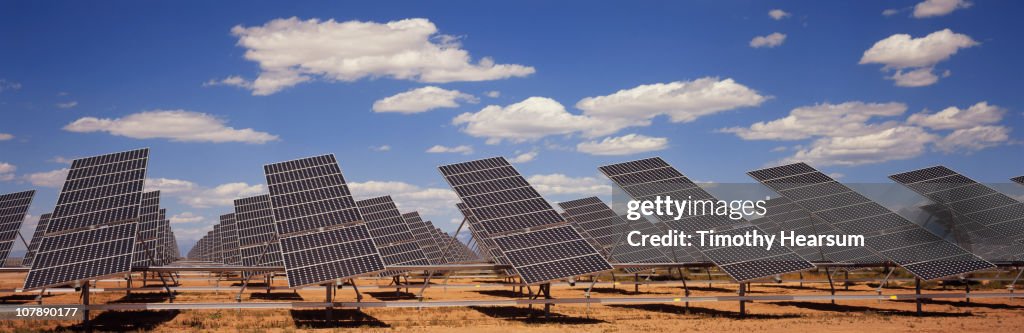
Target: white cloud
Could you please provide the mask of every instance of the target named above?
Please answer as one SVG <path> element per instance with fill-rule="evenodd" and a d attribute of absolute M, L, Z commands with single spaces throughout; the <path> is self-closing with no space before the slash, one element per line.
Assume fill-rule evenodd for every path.
<path fill-rule="evenodd" d="M 56 156 L 50 160 L 52 162 L 62 164 L 66 164 L 70 165 L 73 161 L 75 159 L 71 158 L 67 158 L 62 156 Z"/>
<path fill-rule="evenodd" d="M 949 29 L 944 29 L 919 38 L 913 38 L 907 34 L 895 34 L 877 42 L 869 49 L 864 52 L 858 64 L 884 64 L 883 70 L 893 70 L 897 72 L 889 78 L 895 80 L 898 86 L 915 87 L 929 85 L 938 81 L 938 77 L 933 72 L 934 66 L 943 61 L 947 60 L 961 49 L 975 46 L 980 44 L 967 35 L 955 33 Z M 904 72 L 907 68 L 910 72 Z"/>
<path fill-rule="evenodd" d="M 18 90 L 23 86 L 20 83 L 6 80 L 7 79 L 0 79 L 0 92 Z"/>
<path fill-rule="evenodd" d="M 1010 128 L 1003 126 L 976 126 L 971 128 L 959 129 L 954 131 L 935 143 L 936 148 L 941 151 L 949 153 L 958 151 L 969 152 L 983 149 L 1000 145 L 1010 140 L 1009 136 Z"/>
<path fill-rule="evenodd" d="M 607 182 L 596 177 L 572 177 L 562 174 L 554 173 L 556 174 L 546 174 L 532 175 L 527 178 L 527 181 L 544 196 L 567 195 L 584 195 L 588 196 L 608 194 L 612 193 L 612 188 Z"/>
<path fill-rule="evenodd" d="M 163 138 L 183 142 L 212 142 L 216 143 L 231 142 L 239 142 L 255 144 L 259 144 L 279 140 L 278 136 L 263 132 L 256 131 L 250 128 L 238 129 L 226 126 L 226 121 L 208 114 L 181 110 L 153 110 L 128 115 L 121 118 L 105 118 L 87 117 L 81 118 L 64 127 L 67 131 L 83 133 L 96 132 L 107 132 L 113 135 L 142 139 Z"/>
<path fill-rule="evenodd" d="M 14 138 L 14 135 L 6 133 L 0 133 L 0 141 L 5 141 L 10 140 Z"/>
<path fill-rule="evenodd" d="M 784 34 L 777 32 L 775 32 L 765 36 L 756 36 L 749 42 L 749 46 L 753 48 L 764 48 L 762 47 L 773 48 L 779 46 L 783 44 L 787 36 Z"/>
<path fill-rule="evenodd" d="M 245 58 L 259 64 L 261 72 L 251 85 L 254 95 L 269 95 L 296 84 L 318 78 L 333 81 L 353 81 L 368 77 L 384 77 L 425 82 L 482 81 L 528 76 L 536 71 L 533 67 L 514 64 L 497 64 L 490 58 L 485 57 L 474 63 L 467 51 L 462 49 L 456 37 L 439 34 L 437 27 L 427 19 L 417 18 L 382 23 L 355 21 L 337 22 L 333 20 L 321 21 L 317 19 L 302 20 L 293 18 L 271 20 L 261 26 L 235 26 L 230 32 L 239 39 L 237 45 L 246 49 Z"/>
<path fill-rule="evenodd" d="M 427 153 L 457 153 L 467 155 L 472 154 L 475 150 L 470 146 L 466 145 L 462 145 L 451 147 L 440 145 L 435 145 L 426 150 Z"/>
<path fill-rule="evenodd" d="M 913 17 L 918 18 L 924 18 L 942 16 L 947 15 L 958 9 L 962 9 L 969 8 L 973 4 L 965 0 L 926 0 L 920 3 L 919 3 L 914 6 Z"/>
<path fill-rule="evenodd" d="M 925 111 L 911 115 L 906 121 L 911 124 L 935 129 L 964 129 L 980 125 L 984 125 L 997 123 L 1001 121 L 1007 110 L 994 105 L 989 105 L 987 102 L 983 101 L 973 105 L 966 109 L 961 109 L 954 106 L 948 107 L 938 112 L 931 114 Z"/>
<path fill-rule="evenodd" d="M 627 135 L 616 137 L 608 137 L 598 141 L 588 141 L 577 144 L 577 151 L 594 155 L 626 155 L 654 151 L 663 150 L 668 148 L 668 138 L 650 137 L 637 134 L 627 134 Z"/>
<path fill-rule="evenodd" d="M 202 222 L 205 218 L 202 216 L 196 215 L 191 212 L 182 212 L 184 213 L 174 215 L 169 218 L 170 223 L 174 224 L 189 223 L 193 223 Z"/>
<path fill-rule="evenodd" d="M 70 101 L 68 102 L 58 103 L 55 105 L 59 108 L 64 109 L 68 109 L 73 108 L 78 105 L 78 102 L 76 101 Z"/>
<path fill-rule="evenodd" d="M 203 83 L 202 87 L 219 86 L 231 86 L 243 88 L 250 89 L 252 88 L 253 84 L 252 82 L 239 76 L 229 76 L 220 80 L 212 79 L 208 81 Z"/>
<path fill-rule="evenodd" d="M 773 9 L 768 12 L 768 14 L 772 19 L 777 20 L 781 20 L 783 19 L 791 16 L 791 14 L 780 9 Z"/>
<path fill-rule="evenodd" d="M 896 9 L 884 9 L 882 13 L 883 16 L 892 16 L 897 14 L 902 10 Z"/>
<path fill-rule="evenodd" d="M 4 162 L 0 162 L 0 181 L 9 181 L 14 179 L 14 173 L 17 168 L 15 165 L 8 163 Z"/>
<path fill-rule="evenodd" d="M 183 180 L 163 178 L 147 178 L 145 181 L 144 187 L 146 191 L 161 191 L 162 194 L 170 194 L 187 193 L 195 190 L 200 187 L 192 182 Z"/>
<path fill-rule="evenodd" d="M 746 140 L 796 140 L 809 138 L 815 136 L 853 136 L 871 133 L 897 126 L 897 122 L 890 122 L 870 124 L 866 122 L 875 117 L 889 117 L 901 115 L 908 109 L 904 103 L 866 103 L 858 101 L 852 101 L 839 104 L 833 104 L 825 103 L 794 108 L 787 117 L 766 122 L 757 122 L 746 128 L 738 127 L 720 129 L 721 132 L 733 133 Z"/>
<path fill-rule="evenodd" d="M 360 200 L 386 195 L 390 195 L 395 202 L 403 212 L 417 211 L 424 215 L 437 214 L 455 216 L 452 214 L 458 214 L 455 210 L 455 204 L 459 202 L 457 195 L 451 190 L 447 188 L 427 188 L 399 181 L 368 181 L 364 182 L 348 182 L 352 194 Z"/>
<path fill-rule="evenodd" d="M 876 163 L 893 160 L 902 160 L 919 156 L 926 151 L 926 145 L 939 138 L 919 127 L 899 126 L 860 136 L 826 137 L 815 140 L 809 147 L 800 149 L 792 156 L 785 159 L 779 163 L 806 162 L 817 166 L 840 165 L 851 166 Z"/>
<path fill-rule="evenodd" d="M 26 180 L 30 183 L 35 186 L 57 188 L 61 188 L 67 177 L 69 170 L 68 168 L 64 168 L 45 172 L 32 173 L 25 176 Z"/>
<path fill-rule="evenodd" d="M 666 114 L 672 122 L 691 122 L 701 117 L 737 108 L 757 106 L 770 98 L 762 95 L 756 91 L 736 82 L 732 79 L 721 79 L 713 77 L 705 77 L 696 80 L 642 85 L 629 89 L 620 90 L 610 95 L 584 98 L 577 103 L 576 107 L 584 111 L 585 115 L 613 120 L 635 126 L 648 126 L 652 118 Z"/>
<path fill-rule="evenodd" d="M 511 163 L 526 163 L 532 161 L 539 155 L 539 151 L 533 150 L 535 151 L 531 151 L 519 154 L 512 158 L 512 159 L 507 160 Z"/>
<path fill-rule="evenodd" d="M 379 152 L 384 152 L 389 151 L 393 148 L 389 145 L 381 145 L 379 146 L 373 146 L 369 147 L 371 150 Z"/>
<path fill-rule="evenodd" d="M 577 133 L 581 133 L 587 136 L 595 136 L 613 133 L 619 129 L 615 123 L 600 120 L 583 115 L 576 115 L 568 112 L 563 105 L 553 99 L 542 97 L 531 97 L 520 102 L 503 107 L 495 105 L 490 105 L 475 113 L 464 113 L 453 119 L 452 123 L 456 125 L 463 125 L 462 131 L 476 137 L 486 137 L 489 144 L 497 144 L 504 140 L 515 142 L 520 142 L 539 139 L 551 135 L 567 135 Z"/>
<path fill-rule="evenodd" d="M 486 96 L 492 98 L 497 98 L 501 96 L 501 95 L 500 91 L 488 91 L 483 94 Z"/>
<path fill-rule="evenodd" d="M 181 202 L 195 208 L 226 207 L 233 206 L 234 199 L 249 197 L 266 193 L 267 189 L 265 185 L 261 184 L 257 184 L 251 185 L 244 182 L 237 182 L 224 184 L 211 188 L 200 188 L 185 192 L 179 192 L 176 194 L 179 198 Z"/>
<path fill-rule="evenodd" d="M 459 102 L 477 103 L 479 100 L 475 96 L 461 92 L 457 90 L 448 90 L 433 86 L 427 86 L 420 88 L 414 89 L 378 100 L 374 103 L 372 108 L 374 112 L 392 112 L 409 114 L 414 113 L 420 113 L 439 108 L 455 108 L 460 106 Z"/>

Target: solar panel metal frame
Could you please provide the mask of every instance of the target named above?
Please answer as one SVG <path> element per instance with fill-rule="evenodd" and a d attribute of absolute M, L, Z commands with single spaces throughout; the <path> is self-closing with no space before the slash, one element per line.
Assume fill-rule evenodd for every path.
<path fill-rule="evenodd" d="M 364 223 L 335 157 L 331 154 L 304 158 L 265 165 L 264 169 L 270 194 L 270 201 L 277 230 L 279 234 L 283 260 L 290 288 L 321 284 L 357 276 L 383 272 L 385 265 L 374 240 L 369 237 L 368 228 Z M 320 258 L 312 265 L 303 265 L 309 261 L 297 262 L 308 255 L 348 255 L 350 250 L 363 254 L 354 257 Z M 312 241 L 334 243 L 334 245 L 310 248 L 302 244 Z M 347 235 L 365 235 L 366 239 L 341 240 L 332 238 Z M 373 249 L 367 254 L 361 246 L 368 246 Z M 350 267 L 336 265 L 355 265 Z"/>
<path fill-rule="evenodd" d="M 696 200 L 717 200 L 714 196 L 704 190 L 679 171 L 659 157 L 655 157 L 598 167 L 599 170 L 632 198 L 638 200 L 664 195 L 669 195 L 676 198 L 686 198 Z M 686 248 L 695 249 L 735 280 L 741 282 L 811 269 L 815 266 L 789 249 L 780 245 L 773 247 L 773 252 L 761 247 L 750 247 L 750 256 L 738 261 L 723 262 L 723 257 L 714 255 L 728 250 L 702 246 L 697 241 Z M 678 220 L 661 215 L 655 217 L 669 228 L 679 230 L 689 234 L 695 234 L 699 230 L 714 230 L 718 233 L 755 231 L 765 234 L 762 230 L 745 220 L 732 220 L 725 216 L 711 215 L 688 216 Z"/>
<path fill-rule="evenodd" d="M 79 159 L 73 161 L 46 230 L 46 235 L 41 242 L 25 281 L 24 289 L 34 289 L 121 274 L 131 271 L 133 251 L 138 224 L 149 154 L 147 148 Z M 104 257 L 92 258 L 97 253 L 105 255 Z M 125 237 L 112 238 L 114 234 Z M 127 237 L 121 232 L 128 232 Z"/>
<path fill-rule="evenodd" d="M 815 211 L 807 207 L 805 202 L 823 196 L 810 193 L 824 194 L 825 197 L 839 195 L 849 192 L 856 192 L 803 162 L 751 171 L 748 175 L 805 208 L 815 216 L 841 230 L 848 233 L 858 230 L 871 230 L 864 234 L 866 246 L 874 250 L 883 257 L 896 263 L 916 276 L 924 280 L 933 280 L 966 274 L 996 267 L 993 264 L 931 233 L 883 206 L 861 195 L 852 204 Z M 919 256 L 917 262 L 896 262 L 901 258 L 900 249 L 916 246 L 929 246 L 948 248 L 947 244 L 958 250 L 956 255 L 924 259 Z M 955 269 L 940 270 L 943 260 L 957 263 Z M 831 189 L 822 193 L 821 188 Z"/>
<path fill-rule="evenodd" d="M 523 282 L 529 285 L 545 283 L 553 280 L 608 271 L 614 269 L 594 246 L 588 242 L 534 189 L 518 171 L 502 157 L 485 159 L 440 166 L 441 174 L 460 198 L 470 216 L 475 217 L 483 230 L 491 237 Z M 563 232 L 563 236 L 572 238 L 573 249 L 587 254 L 570 257 L 549 257 L 546 262 L 534 262 L 535 255 L 546 255 L 565 256 L 568 252 L 543 252 L 541 248 L 511 249 L 515 242 L 510 240 L 528 241 L 533 237 L 541 237 L 566 228 L 572 232 Z"/>
<path fill-rule="evenodd" d="M 5 265 L 8 257 L 31 205 L 35 194 L 35 190 L 29 190 L 20 192 L 10 193 L 0 195 L 0 265 Z"/>
<path fill-rule="evenodd" d="M 34 256 L 45 233 L 46 227 L 50 219 L 51 213 L 46 213 L 41 215 L 37 225 L 35 229 L 28 247 L 22 264 L 26 267 L 30 267 L 34 259 Z"/>

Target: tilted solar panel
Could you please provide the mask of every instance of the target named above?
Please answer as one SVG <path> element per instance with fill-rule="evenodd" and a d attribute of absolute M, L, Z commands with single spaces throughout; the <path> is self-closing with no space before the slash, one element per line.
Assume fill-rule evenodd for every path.
<path fill-rule="evenodd" d="M 410 231 L 431 264 L 436 265 L 447 263 L 447 259 L 443 257 L 441 250 L 437 243 L 435 236 L 430 228 L 422 219 L 418 212 L 413 212 L 402 214 L 402 217 L 409 227 Z"/>
<path fill-rule="evenodd" d="M 494 240 L 496 245 L 524 282 L 528 284 L 544 283 L 552 280 L 597 273 L 613 269 L 606 259 L 570 225 L 564 225 L 564 219 L 553 208 L 503 157 L 492 158 L 441 166 L 440 171 L 464 204 L 470 216 L 475 217 L 480 227 Z M 557 244 L 550 244 L 546 247 L 528 247 L 523 244 L 536 242 L 550 236 L 557 236 Z"/>
<path fill-rule="evenodd" d="M 774 234 L 785 232 L 800 235 L 842 235 L 842 231 L 826 223 L 817 220 L 809 212 L 785 197 L 777 197 L 766 200 L 766 214 L 761 218 L 751 220 L 751 223 L 760 227 L 765 231 Z M 790 246 L 791 249 L 806 260 L 814 262 L 850 263 L 857 264 L 879 264 L 887 261 L 869 248 L 858 246 Z"/>
<path fill-rule="evenodd" d="M 634 221 L 629 221 L 619 216 L 606 204 L 597 197 L 590 197 L 558 203 L 573 224 L 581 234 L 590 235 L 603 249 L 603 253 L 610 263 L 671 263 L 676 262 L 660 248 L 653 246 L 633 246 L 628 244 L 626 238 L 628 233 L 633 231 L 662 233 L 662 231 L 645 219 Z M 683 262 L 696 262 L 694 260 Z M 628 271 L 638 271 L 632 269 Z"/>
<path fill-rule="evenodd" d="M 131 270 L 132 256 L 138 224 L 149 150 L 142 149 L 74 160 L 47 226 L 46 233 L 40 244 L 25 282 L 25 289 L 34 289 L 123 273 Z"/>
<path fill-rule="evenodd" d="M 264 169 L 267 179 L 273 216 L 280 239 L 283 260 L 290 287 L 320 284 L 334 280 L 383 271 L 384 265 L 383 261 L 345 181 L 334 155 L 323 155 L 266 165 Z"/>
<path fill-rule="evenodd" d="M 371 236 L 377 245 L 384 262 L 385 266 L 414 265 L 428 265 L 429 261 L 417 242 L 408 225 L 390 196 L 382 196 L 356 202 L 360 213 L 364 220 Z M 393 276 L 404 272 L 397 270 L 387 270 L 380 275 L 385 276 Z"/>
<path fill-rule="evenodd" d="M 269 195 L 260 195 L 241 199 L 234 200 L 236 224 L 239 236 L 239 242 L 242 264 L 246 266 L 282 266 L 280 245 L 271 207 Z"/>
<path fill-rule="evenodd" d="M 220 216 L 223 246 L 222 249 L 224 253 L 223 258 L 225 264 L 234 265 L 241 264 L 241 257 L 239 251 L 239 246 L 238 235 L 234 213 L 228 213 Z"/>
<path fill-rule="evenodd" d="M 27 267 L 31 267 L 35 254 L 38 250 L 39 245 L 43 238 L 51 215 L 49 212 L 41 215 L 30 242 L 23 261 L 23 266 Z"/>
<path fill-rule="evenodd" d="M 608 177 L 634 200 L 654 200 L 659 196 L 669 196 L 676 200 L 718 200 L 713 196 L 705 191 L 680 172 L 660 158 L 655 157 L 599 167 L 599 170 Z M 784 246 L 774 246 L 770 251 L 765 247 L 756 246 L 744 247 L 723 247 L 702 245 L 698 242 L 692 242 L 690 246 L 719 267 L 732 278 L 742 282 L 792 272 L 810 269 L 815 266 Z M 731 220 L 728 216 L 716 215 L 700 215 L 684 216 L 677 220 L 673 217 L 658 215 L 656 217 L 670 229 L 679 230 L 687 234 L 696 235 L 698 231 L 714 230 L 717 235 L 739 235 L 756 232 L 763 235 L 764 231 L 744 220 Z"/>
<path fill-rule="evenodd" d="M 156 257 L 157 247 L 159 214 L 160 194 L 159 190 L 158 191 L 144 192 L 142 198 L 142 203 L 140 207 L 138 231 L 136 235 L 136 241 L 133 251 L 133 268 L 143 268 L 148 267 L 152 264 L 159 264 Z"/>
<path fill-rule="evenodd" d="M 472 213 L 464 203 L 457 203 L 456 205 L 460 212 L 464 217 L 467 228 L 470 230 L 471 236 L 477 243 L 485 259 L 500 264 L 508 265 L 508 262 L 488 233 L 486 232 Z"/>
<path fill-rule="evenodd" d="M 5 263 L 8 256 L 31 204 L 35 191 L 31 190 L 21 192 L 5 194 L 0 195 L 0 263 Z"/>
<path fill-rule="evenodd" d="M 1020 184 L 1024 185 L 1024 176 L 1019 176 L 1017 177 L 1011 178 L 1012 181 L 1017 183 Z"/>
<path fill-rule="evenodd" d="M 889 260 L 902 267 L 921 279 L 931 280 L 954 276 L 996 267 L 979 257 L 957 246 L 946 241 L 877 203 L 872 201 L 805 163 L 787 165 L 748 172 L 750 176 L 809 211 L 821 220 L 848 234 L 862 234 L 865 238 L 865 245 Z M 843 204 L 834 206 L 817 204 L 840 199 Z"/>

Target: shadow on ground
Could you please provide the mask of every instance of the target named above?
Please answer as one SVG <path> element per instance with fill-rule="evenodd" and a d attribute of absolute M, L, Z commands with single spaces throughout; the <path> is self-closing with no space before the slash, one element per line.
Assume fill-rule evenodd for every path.
<path fill-rule="evenodd" d="M 299 294 L 290 292 L 276 293 L 264 293 L 266 292 L 258 293 L 250 293 L 250 299 L 263 300 L 279 300 L 300 301 L 304 299 Z"/>
<path fill-rule="evenodd" d="M 729 311 L 707 308 L 690 306 L 688 310 L 688 314 L 701 316 L 738 319 L 744 318 L 747 319 L 774 319 L 797 318 L 802 316 L 795 314 L 766 314 L 748 313 L 741 318 L 739 312 Z M 610 307 L 625 308 L 665 313 L 676 314 L 687 314 L 687 307 L 670 304 L 621 304 L 619 305 L 609 305 Z"/>
<path fill-rule="evenodd" d="M 780 306 L 789 306 L 820 311 L 843 312 L 843 313 L 854 312 L 869 312 L 887 315 L 900 316 L 918 316 L 916 311 L 899 310 L 872 308 L 873 307 L 813 302 L 805 302 L 795 301 L 793 302 L 777 302 L 769 303 Z M 935 312 L 923 311 L 920 317 L 968 317 L 974 315 L 968 312 L 964 313 Z"/>
<path fill-rule="evenodd" d="M 502 289 L 503 290 L 474 290 L 474 292 L 485 295 L 498 297 L 515 298 L 520 298 L 527 297 L 526 291 L 525 289 L 523 294 L 521 294 L 517 291 L 514 291 Z"/>
<path fill-rule="evenodd" d="M 391 326 L 359 310 L 351 309 L 333 309 L 328 317 L 326 309 L 315 309 L 313 310 L 290 310 L 296 328 L 301 329 L 345 328 L 370 327 L 378 327 L 385 328 Z"/>
<path fill-rule="evenodd" d="M 181 312 L 177 310 L 145 310 L 143 311 L 105 311 L 93 317 L 88 326 L 85 326 L 81 323 L 70 326 L 58 326 L 50 331 L 54 332 L 77 331 L 116 332 L 126 332 L 145 331 L 152 330 L 164 323 L 172 320 Z"/>
<path fill-rule="evenodd" d="M 37 294 L 14 294 L 0 297 L 0 304 L 19 304 L 34 303 L 39 295 Z M 49 294 L 44 294 L 43 298 L 54 296 Z"/>
<path fill-rule="evenodd" d="M 571 317 L 551 311 L 550 318 L 546 319 L 542 304 L 533 308 L 510 306 L 494 306 L 490 307 L 478 306 L 471 306 L 469 308 L 496 319 L 513 320 L 520 321 L 526 323 L 548 323 L 571 324 L 593 324 L 606 323 L 606 321 L 589 318 Z"/>
<path fill-rule="evenodd" d="M 109 303 L 161 303 L 169 301 L 169 294 L 162 292 L 154 293 L 156 292 L 149 292 L 143 293 L 135 292 L 137 293 L 128 294 L 118 299 L 110 301 Z"/>
<path fill-rule="evenodd" d="M 365 292 L 365 294 L 370 296 L 379 300 L 399 300 L 416 299 L 416 294 L 407 292 L 383 291 L 378 292 Z"/>
<path fill-rule="evenodd" d="M 1024 309 L 1024 306 L 1005 304 L 984 303 L 960 301 L 940 300 L 933 299 L 922 302 L 926 305 L 932 304 L 937 305 L 947 305 L 957 307 L 973 307 L 977 308 L 1000 309 Z M 906 303 L 915 303 L 915 300 L 899 300 L 895 302 Z"/>

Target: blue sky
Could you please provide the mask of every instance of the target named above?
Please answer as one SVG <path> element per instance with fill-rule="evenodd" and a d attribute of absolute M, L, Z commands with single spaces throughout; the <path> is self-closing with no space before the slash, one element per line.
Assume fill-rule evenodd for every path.
<path fill-rule="evenodd" d="M 661 155 L 693 179 L 718 182 L 750 182 L 744 171 L 789 161 L 805 160 L 850 182 L 886 182 L 889 174 L 943 163 L 980 181 L 1001 182 L 1023 173 L 1022 139 L 1024 66 L 1019 61 L 1024 29 L 1016 16 L 1024 5 L 1010 0 L 934 7 L 917 1 L 818 2 L 814 1 L 728 1 L 611 3 L 565 2 L 486 3 L 477 1 L 340 3 L 332 2 L 34 2 L 0 3 L 0 192 L 39 189 L 31 214 L 37 216 L 53 208 L 64 159 L 150 146 L 150 189 L 161 189 L 184 251 L 230 208 L 230 198 L 264 192 L 262 164 L 334 152 L 358 197 L 392 193 L 404 211 L 417 210 L 446 230 L 454 230 L 453 196 L 435 168 L 439 165 L 499 155 L 518 159 L 517 167 L 553 201 L 611 193 L 596 169 L 599 165 Z M 411 90 L 414 98 L 391 103 L 374 103 Z M 459 152 L 429 153 L 436 144 Z"/>

